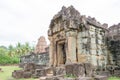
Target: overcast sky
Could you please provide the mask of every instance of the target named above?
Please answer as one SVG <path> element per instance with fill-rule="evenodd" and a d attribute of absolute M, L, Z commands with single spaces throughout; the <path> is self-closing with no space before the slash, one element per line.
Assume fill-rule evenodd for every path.
<path fill-rule="evenodd" d="M 63 5 L 67 7 L 71 5 L 72 5 L 83 15 L 95 17 L 97 20 L 98 21 L 102 23 L 108 23 L 109 25 L 110 26 L 114 24 L 118 24 L 120 21 L 120 0 L 0 0 L 0 45 L 4 45 L 7 46 L 11 44 L 14 45 L 18 42 L 25 43 L 25 42 L 29 42 L 31 44 L 36 44 L 37 41 L 40 36 L 45 36 L 47 40 L 47 32 L 50 22 L 52 18 L 57 12 L 61 10 L 61 8 Z M 48 43 L 48 40 L 47 41 Z"/>

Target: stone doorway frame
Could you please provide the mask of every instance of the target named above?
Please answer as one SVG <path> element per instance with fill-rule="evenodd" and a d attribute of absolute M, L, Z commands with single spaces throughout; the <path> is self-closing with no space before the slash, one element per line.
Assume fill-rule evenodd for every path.
<path fill-rule="evenodd" d="M 66 51 L 67 53 L 66 43 L 66 39 L 62 39 L 64 40 L 57 41 L 57 59 L 56 57 L 57 61 L 57 66 L 61 65 L 66 63 L 67 58 L 67 54 Z M 65 54 L 64 56 L 63 48 L 64 46 Z M 64 60 L 65 57 L 65 62 Z"/>

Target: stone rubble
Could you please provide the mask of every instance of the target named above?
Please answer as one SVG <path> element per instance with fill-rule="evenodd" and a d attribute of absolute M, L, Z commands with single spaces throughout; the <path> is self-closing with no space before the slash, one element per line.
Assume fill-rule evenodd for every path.
<path fill-rule="evenodd" d="M 26 63 L 23 68 L 22 70 L 16 70 L 13 72 L 12 73 L 12 77 L 19 79 L 20 78 L 27 78 L 36 77 L 34 78 L 38 77 L 37 78 L 44 75 L 45 71 L 44 73 L 44 67 L 46 67 L 46 65 L 37 65 L 33 63 Z M 41 73 L 41 74 L 40 75 L 40 73 Z"/>
<path fill-rule="evenodd" d="M 17 78 L 15 79 L 24 78 L 32 78 L 30 77 L 38 78 L 42 78 L 44 80 L 83 80 L 81 79 L 91 80 L 91 78 L 97 78 L 94 80 L 98 80 L 98 78 L 100 78 L 100 80 L 101 80 L 101 78 L 104 80 L 108 80 L 107 79 L 103 79 L 103 76 L 98 75 L 100 76 L 98 77 L 99 76 L 91 76 L 95 73 L 93 73 L 93 68 L 89 69 L 90 68 L 85 68 L 85 66 L 86 64 L 92 66 L 92 65 L 88 63 L 82 64 L 77 64 L 79 63 L 66 65 L 59 67 L 49 67 L 45 66 L 47 67 L 44 66 L 43 68 L 43 65 L 41 70 L 40 68 L 42 67 L 40 67 L 37 69 L 35 64 L 34 63 L 30 63 L 25 65 L 27 66 L 22 69 L 24 70 L 16 70 L 12 73 L 12 77 Z M 89 72 L 89 76 L 88 74 Z"/>

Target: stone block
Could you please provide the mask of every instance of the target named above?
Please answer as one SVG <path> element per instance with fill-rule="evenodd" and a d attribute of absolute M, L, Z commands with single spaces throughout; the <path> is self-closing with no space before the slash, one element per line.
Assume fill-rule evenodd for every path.
<path fill-rule="evenodd" d="M 92 58 L 91 63 L 93 66 L 97 66 L 97 56 L 95 55 L 91 55 L 91 60 Z"/>
<path fill-rule="evenodd" d="M 90 48 L 94 50 L 96 49 L 96 44 L 94 44 L 92 43 Z"/>
<path fill-rule="evenodd" d="M 95 38 L 91 38 L 91 43 L 95 44 L 96 43 L 96 39 Z"/>
<path fill-rule="evenodd" d="M 114 72 L 114 76 L 116 76 L 120 77 L 120 70 L 115 70 Z"/>
<path fill-rule="evenodd" d="M 46 76 L 46 72 L 45 69 L 37 69 L 36 68 L 34 77 L 39 78 L 37 77 Z"/>
<path fill-rule="evenodd" d="M 93 80 L 93 78 L 91 77 L 81 77 L 77 78 L 77 80 Z"/>
<path fill-rule="evenodd" d="M 85 74 L 85 69 L 83 64 L 75 64 L 73 70 L 73 74 L 75 74 L 75 76 L 79 77 L 80 76 L 84 76 Z"/>
<path fill-rule="evenodd" d="M 103 37 L 99 34 L 97 35 L 98 39 L 102 39 Z"/>
<path fill-rule="evenodd" d="M 23 75 L 24 71 L 22 70 L 14 70 L 16 71 L 12 72 L 12 77 L 17 78 L 15 79 L 23 78 Z"/>
<path fill-rule="evenodd" d="M 82 37 L 82 32 L 79 32 L 77 37 L 78 39 Z"/>
<path fill-rule="evenodd" d="M 46 80 L 56 80 L 52 77 L 47 77 Z"/>
<path fill-rule="evenodd" d="M 47 67 L 49 68 L 45 68 L 46 74 L 47 76 L 51 76 L 55 75 L 55 68 L 53 67 Z"/>
<path fill-rule="evenodd" d="M 98 40 L 98 44 L 102 44 L 102 40 Z"/>
<path fill-rule="evenodd" d="M 31 72 L 24 72 L 23 74 L 23 78 L 31 78 L 32 74 Z"/>
<path fill-rule="evenodd" d="M 76 64 L 73 65 L 73 74 L 74 76 L 79 76 L 80 75 L 80 68 L 83 67 L 82 65 Z M 81 69 L 81 70 L 83 70 Z M 82 72 L 82 71 L 81 72 Z"/>
<path fill-rule="evenodd" d="M 60 76 L 52 76 L 46 77 L 46 80 L 64 80 L 63 76 L 59 75 Z"/>
<path fill-rule="evenodd" d="M 63 75 L 67 72 L 65 72 L 65 67 L 56 67 L 54 70 L 54 75 Z"/>
<path fill-rule="evenodd" d="M 95 50 L 91 50 L 91 54 L 95 55 L 96 54 L 96 50 L 94 49 Z"/>
<path fill-rule="evenodd" d="M 42 76 L 44 77 L 40 77 L 39 80 L 46 80 L 46 76 Z"/>
<path fill-rule="evenodd" d="M 68 64 L 66 65 L 65 66 L 66 74 L 73 74 L 73 64 Z"/>
<path fill-rule="evenodd" d="M 26 63 L 22 63 L 22 61 L 19 65 L 20 68 L 24 68 L 24 67 Z"/>
<path fill-rule="evenodd" d="M 24 70 L 27 71 L 31 71 L 35 70 L 35 64 L 33 63 L 26 63 L 24 67 Z"/>
<path fill-rule="evenodd" d="M 97 73 L 101 76 L 105 76 L 109 77 L 110 76 L 110 72 L 108 71 L 101 71 Z"/>
<path fill-rule="evenodd" d="M 79 64 L 75 63 L 73 64 L 69 64 L 65 66 L 66 71 L 66 75 L 72 75 L 76 77 L 80 76 L 84 76 L 85 74 L 85 69 L 83 64 Z"/>
<path fill-rule="evenodd" d="M 86 75 L 87 76 L 89 77 L 92 76 L 93 72 L 93 68 L 92 64 L 88 63 L 84 63 Z"/>
<path fill-rule="evenodd" d="M 64 78 L 64 80 L 78 80 L 75 78 Z"/>
<path fill-rule="evenodd" d="M 106 76 L 98 76 L 94 77 L 94 80 L 108 80 L 108 77 Z"/>
<path fill-rule="evenodd" d="M 47 66 L 45 65 L 37 65 L 36 64 L 35 69 L 42 69 Z"/>
<path fill-rule="evenodd" d="M 85 58 L 87 58 L 85 54 L 79 54 L 78 57 L 78 61 L 79 63 L 83 63 L 87 61 L 87 59 Z"/>

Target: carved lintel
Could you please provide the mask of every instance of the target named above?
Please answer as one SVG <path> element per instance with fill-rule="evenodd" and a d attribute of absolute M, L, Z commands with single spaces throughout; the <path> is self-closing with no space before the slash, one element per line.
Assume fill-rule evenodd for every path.
<path fill-rule="evenodd" d="M 66 33 L 66 36 L 69 37 L 76 37 L 77 35 L 77 31 L 70 31 Z"/>

